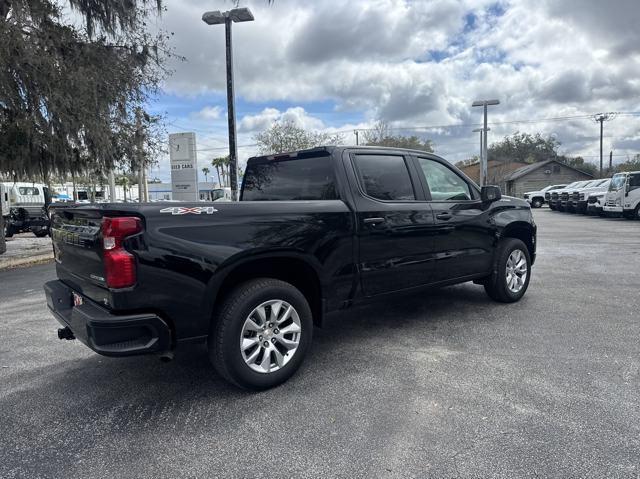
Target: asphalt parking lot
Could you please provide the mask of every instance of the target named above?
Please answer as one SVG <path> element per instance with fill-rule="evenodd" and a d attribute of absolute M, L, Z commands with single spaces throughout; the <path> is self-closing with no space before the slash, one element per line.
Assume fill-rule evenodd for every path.
<path fill-rule="evenodd" d="M 0 477 L 471 477 L 640 477 L 640 222 L 569 215 L 536 209 L 539 250 L 529 291 L 520 303 L 508 306 L 489 301 L 481 287 L 470 284 L 361 309 L 331 320 L 324 330 L 316 330 L 312 352 L 298 374 L 282 387 L 254 395 L 235 389 L 214 374 L 203 351 L 195 348 L 166 365 L 153 357 L 111 359 L 98 356 L 79 344 L 56 339 L 57 324 L 47 311 L 41 284 L 55 276 L 52 264 L 0 272 Z"/>

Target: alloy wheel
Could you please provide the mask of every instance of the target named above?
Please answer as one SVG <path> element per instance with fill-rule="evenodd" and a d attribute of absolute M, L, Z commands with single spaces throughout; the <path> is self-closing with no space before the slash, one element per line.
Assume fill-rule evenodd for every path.
<path fill-rule="evenodd" d="M 528 272 L 527 260 L 525 254 L 520 249 L 516 249 L 511 252 L 506 264 L 506 281 L 508 289 L 513 293 L 519 293 L 525 285 Z"/>
<path fill-rule="evenodd" d="M 283 367 L 291 360 L 298 348 L 302 331 L 301 322 L 298 313 L 292 305 L 283 300 L 276 299 L 265 302 L 253 309 L 246 319 L 243 326 L 240 339 L 240 347 L 242 356 L 246 364 L 254 371 L 260 373 L 269 373 L 277 371 Z"/>

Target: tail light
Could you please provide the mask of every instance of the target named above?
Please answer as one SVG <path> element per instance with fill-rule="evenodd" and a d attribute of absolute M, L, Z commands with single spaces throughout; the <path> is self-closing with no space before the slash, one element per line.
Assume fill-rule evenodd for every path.
<path fill-rule="evenodd" d="M 134 256 L 124 249 L 123 244 L 123 240 L 129 236 L 142 232 L 142 224 L 140 219 L 135 217 L 105 217 L 102 221 L 103 250 L 103 257 L 105 268 L 105 274 L 107 286 L 111 288 L 122 288 L 134 286 L 136 282 L 136 266 Z"/>

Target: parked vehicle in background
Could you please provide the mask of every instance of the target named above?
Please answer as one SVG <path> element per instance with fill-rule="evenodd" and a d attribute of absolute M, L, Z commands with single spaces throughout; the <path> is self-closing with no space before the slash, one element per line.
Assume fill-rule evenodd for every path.
<path fill-rule="evenodd" d="M 573 202 L 574 198 L 579 196 L 579 191 L 589 188 L 594 187 L 601 182 L 607 180 L 590 180 L 571 188 L 567 188 L 563 189 L 560 198 L 560 202 L 559 211 L 562 211 L 572 213 L 575 211 Z"/>
<path fill-rule="evenodd" d="M 549 192 L 560 189 L 567 186 L 566 184 L 560 184 L 556 185 L 550 185 L 538 191 L 528 192 L 524 193 L 524 199 L 530 204 L 532 208 L 539 208 L 543 206 L 546 200 L 546 193 Z"/>
<path fill-rule="evenodd" d="M 604 212 L 609 215 L 621 215 L 629 219 L 640 219 L 640 171 L 624 172 L 615 174 L 612 178 L 606 197 Z"/>
<path fill-rule="evenodd" d="M 587 205 L 586 214 L 591 215 L 604 216 L 604 206 L 606 199 L 606 191 L 604 192 L 590 193 L 587 201 Z"/>
<path fill-rule="evenodd" d="M 173 351 L 198 341 L 207 341 L 211 363 L 224 378 L 246 389 L 266 389 L 287 380 L 301 364 L 311 344 L 313 329 L 330 313 L 375 300 L 388 301 L 389 295 L 472 281 L 483 286 L 491 299 L 507 303 L 518 301 L 527 291 L 536 252 L 536 227 L 529 205 L 521 199 L 502 197 L 498 186 L 478 187 L 458 169 L 440 157 L 420 151 L 372 147 L 327 147 L 248 159 L 239 202 L 95 205 L 76 205 L 52 210 L 52 235 L 58 280 L 45 284 L 48 306 L 63 327 L 58 334 L 61 339 L 79 339 L 99 354 L 118 356 L 153 353 L 169 358 Z"/>
<path fill-rule="evenodd" d="M 46 236 L 49 232 L 49 218 L 47 212 L 47 208 L 50 203 L 48 189 L 45 185 L 36 183 L 12 183 L 6 182 L 2 184 L 3 206 L 3 215 L 5 227 L 5 237 L 9 238 L 18 233 L 27 232 L 33 232 L 35 236 L 40 237 Z"/>
<path fill-rule="evenodd" d="M 608 189 L 611 179 L 601 179 L 591 183 L 583 188 L 579 188 L 572 193 L 571 202 L 572 204 L 571 208 L 573 212 L 580 214 L 585 214 L 587 211 L 587 207 L 589 195 L 593 193 L 605 193 Z"/>
<path fill-rule="evenodd" d="M 547 193 L 551 196 L 548 200 L 550 209 L 555 210 L 561 210 L 561 196 L 564 192 L 572 189 L 578 187 L 582 186 L 592 180 L 582 181 L 578 181 L 568 184 L 566 187 L 551 191 L 552 192 L 546 192 L 545 197 Z"/>
<path fill-rule="evenodd" d="M 212 201 L 219 202 L 232 201 L 232 193 L 230 187 L 225 187 L 221 188 L 215 189 L 212 192 Z"/>

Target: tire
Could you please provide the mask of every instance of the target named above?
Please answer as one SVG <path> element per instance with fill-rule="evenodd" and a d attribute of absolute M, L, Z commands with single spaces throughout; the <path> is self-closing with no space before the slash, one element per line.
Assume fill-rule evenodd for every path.
<path fill-rule="evenodd" d="M 40 229 L 42 230 L 35 231 L 33 232 L 36 237 L 41 238 L 46 236 L 49 234 L 48 229 Z"/>
<path fill-rule="evenodd" d="M 539 198 L 534 198 L 532 201 L 532 205 L 531 203 L 532 208 L 541 208 L 544 203 L 544 201 Z"/>
<path fill-rule="evenodd" d="M 485 292 L 493 299 L 499 302 L 510 303 L 519 301 L 524 295 L 528 287 L 531 274 L 531 261 L 528 249 L 521 240 L 513 238 L 505 238 L 500 243 L 495 255 L 494 270 L 492 274 L 484 284 Z M 521 258 L 526 261 L 526 273 L 518 290 L 514 291 L 518 284 L 515 284 L 513 289 L 509 288 L 507 271 L 509 259 L 513 259 L 512 254 L 517 257 L 517 251 L 520 251 Z M 515 272 L 516 276 L 521 277 L 519 273 Z"/>
<path fill-rule="evenodd" d="M 241 388 L 251 390 L 263 390 L 277 386 L 291 377 L 302 363 L 311 344 L 313 328 L 312 312 L 306 299 L 297 288 L 283 281 L 269 278 L 259 278 L 239 285 L 226 297 L 212 323 L 208 344 L 210 360 L 217 371 L 223 378 Z M 285 339 L 291 346 L 297 338 L 298 342 L 291 357 L 286 359 L 288 352 L 284 345 Z M 278 333 L 278 317 L 285 329 L 295 331 L 298 319 L 299 332 Z M 287 320 L 282 319 L 289 306 L 294 308 Z M 241 345 L 245 342 L 254 342 L 243 351 Z M 260 306 L 265 317 L 263 322 L 259 312 Z M 269 350 L 268 364 L 265 354 Z M 263 344 L 269 345 L 267 350 Z"/>
<path fill-rule="evenodd" d="M 5 219 L 4 225 L 5 231 L 5 238 L 11 238 L 14 234 L 13 230 L 7 220 Z"/>

